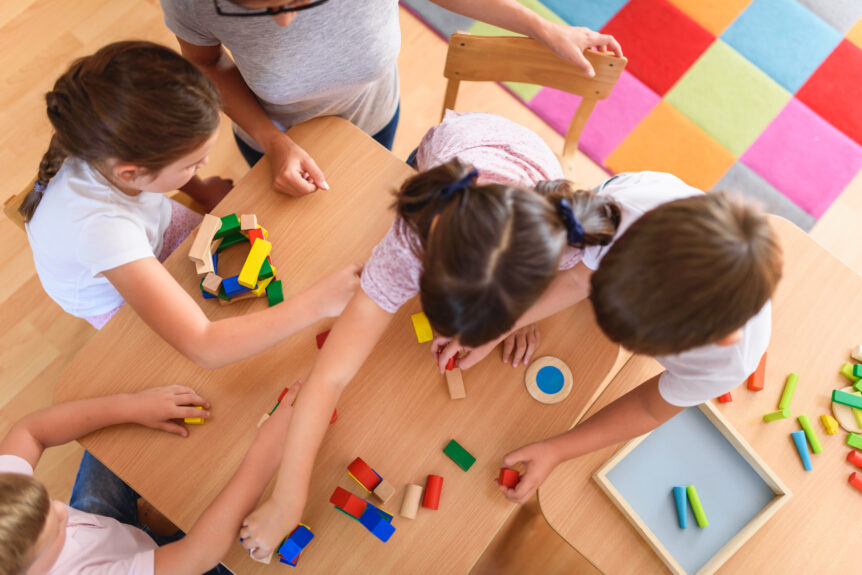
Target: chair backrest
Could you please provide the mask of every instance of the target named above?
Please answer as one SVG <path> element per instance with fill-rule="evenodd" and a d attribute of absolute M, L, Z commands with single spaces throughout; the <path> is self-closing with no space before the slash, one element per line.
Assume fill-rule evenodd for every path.
<path fill-rule="evenodd" d="M 24 217 L 20 214 L 18 210 L 25 198 L 32 188 L 33 182 L 31 182 L 23 191 L 8 198 L 4 203 L 3 211 L 7 218 L 10 220 L 23 231 L 26 231 Z"/>
<path fill-rule="evenodd" d="M 460 81 L 488 81 L 503 82 L 508 81 L 535 84 L 557 89 L 581 96 L 581 101 L 567 130 L 561 162 L 568 177 L 573 177 L 574 160 L 580 135 L 597 101 L 608 97 L 627 63 L 626 59 L 589 50 L 584 53 L 596 72 L 594 77 L 587 76 L 572 63 L 562 59 L 536 40 L 524 37 L 495 37 L 475 36 L 458 31 L 450 37 L 444 75 L 448 80 L 443 110 L 454 109 Z"/>

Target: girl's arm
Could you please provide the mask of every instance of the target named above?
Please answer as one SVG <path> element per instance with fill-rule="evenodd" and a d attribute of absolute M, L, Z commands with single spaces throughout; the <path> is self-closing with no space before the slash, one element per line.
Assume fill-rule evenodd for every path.
<path fill-rule="evenodd" d="M 500 486 L 500 490 L 512 501 L 519 503 L 526 502 L 559 463 L 608 446 L 642 435 L 654 429 L 684 409 L 666 402 L 659 393 L 658 384 L 661 375 L 657 375 L 611 403 L 584 422 L 563 434 L 525 446 L 506 455 L 503 464 L 510 467 L 520 463 L 524 463 L 525 471 L 515 489 Z"/>
<path fill-rule="evenodd" d="M 238 535 L 242 519 L 252 510 L 280 464 L 284 450 L 284 442 L 293 409 L 291 405 L 298 392 L 299 384 L 294 384 L 280 406 L 270 418 L 263 424 L 245 457 L 234 475 L 225 487 L 201 515 L 187 535 L 179 541 L 159 548 L 155 551 L 155 575 L 196 575 L 214 568 L 226 554 Z"/>
<path fill-rule="evenodd" d="M 64 444 L 108 426 L 126 423 L 136 423 L 186 437 L 189 433 L 185 427 L 171 420 L 189 417 L 209 417 L 209 412 L 196 409 L 191 405 L 198 405 L 208 409 L 210 404 L 189 387 L 175 385 L 150 389 L 134 394 L 122 394 L 68 402 L 41 409 L 25 416 L 14 425 L 0 444 L 0 454 L 16 455 L 26 460 L 35 468 L 45 448 Z"/>
<path fill-rule="evenodd" d="M 246 518 L 241 534 L 244 548 L 256 550 L 255 557 L 265 558 L 299 522 L 305 505 L 313 464 L 341 392 L 357 372 L 382 336 L 392 317 L 360 289 L 334 325 L 303 387 L 291 421 L 284 449 L 286 455 L 283 459 L 273 493 L 257 510 Z"/>
<path fill-rule="evenodd" d="M 338 316 L 357 288 L 360 266 L 351 266 L 325 277 L 307 290 L 269 309 L 216 321 L 210 321 L 193 298 L 180 286 L 161 263 L 154 258 L 144 258 L 103 272 L 105 276 L 147 324 L 159 335 L 185 356 L 203 368 L 217 368 L 253 356 L 322 318 Z"/>
<path fill-rule="evenodd" d="M 598 33 L 586 28 L 563 25 L 550 22 L 515 0 L 431 0 L 436 4 L 459 14 L 537 39 L 561 57 L 574 63 L 590 76 L 595 75 L 591 65 L 582 52 L 590 48 L 595 48 L 603 52 L 610 50 L 616 55 L 622 57 L 622 50 L 618 42 L 611 36 Z"/>
<path fill-rule="evenodd" d="M 183 56 L 198 66 L 217 88 L 221 96 L 224 112 L 258 143 L 270 159 L 273 173 L 273 187 L 278 191 L 297 196 L 313 192 L 316 188 L 329 189 L 323 173 L 311 157 L 287 135 L 278 129 L 262 108 L 243 78 L 232 59 L 220 44 L 215 46 L 198 46 L 177 38 Z M 311 175 L 312 182 L 307 181 L 301 176 L 306 172 Z"/>

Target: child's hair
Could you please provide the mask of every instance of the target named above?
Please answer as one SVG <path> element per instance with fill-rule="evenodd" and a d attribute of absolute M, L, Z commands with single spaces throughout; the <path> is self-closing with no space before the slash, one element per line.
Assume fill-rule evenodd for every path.
<path fill-rule="evenodd" d="M 579 247 L 609 243 L 619 223 L 620 209 L 612 200 L 575 188 L 567 181 L 542 182 L 535 191 L 499 184 L 476 184 L 478 172 L 456 158 L 407 180 L 398 193 L 395 208 L 420 239 L 424 268 L 420 282 L 422 306 L 436 332 L 447 337 L 458 335 L 463 346 L 474 347 L 495 339 L 510 329 L 518 318 L 536 301 L 553 279 L 566 243 Z"/>
<path fill-rule="evenodd" d="M 652 355 L 666 355 L 717 342 L 734 332 L 760 311 L 774 291 L 782 273 L 782 252 L 777 238 L 763 212 L 742 198 L 726 192 L 716 192 L 670 202 L 643 215 L 612 246 L 591 278 L 591 296 L 598 324 L 610 339 L 637 353 Z"/>
<path fill-rule="evenodd" d="M 13 473 L 0 473 L 0 575 L 19 575 L 25 572 L 34 559 L 33 550 L 43 528 L 49 511 L 50 500 L 44 486 L 31 476 Z"/>
<path fill-rule="evenodd" d="M 150 42 L 128 41 L 110 44 L 91 55 L 76 60 L 64 74 L 57 79 L 52 90 L 46 94 L 47 114 L 55 132 L 41 161 L 34 189 L 27 196 L 19 209 L 26 221 L 30 220 L 50 179 L 58 172 L 67 157 L 77 157 L 97 167 L 110 159 L 132 163 L 152 172 L 156 172 L 202 145 L 218 127 L 220 102 L 217 92 L 203 73 L 173 50 Z"/>

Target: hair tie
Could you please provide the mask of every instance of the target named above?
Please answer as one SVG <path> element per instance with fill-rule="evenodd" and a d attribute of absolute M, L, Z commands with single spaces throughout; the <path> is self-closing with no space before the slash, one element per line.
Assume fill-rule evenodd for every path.
<path fill-rule="evenodd" d="M 474 168 L 463 177 L 443 187 L 439 195 L 440 199 L 447 200 L 453 196 L 454 194 L 462 191 L 468 187 L 478 176 L 478 170 Z"/>
<path fill-rule="evenodd" d="M 42 192 L 43 194 L 47 187 L 47 185 L 42 183 L 37 180 L 37 181 L 34 182 L 32 189 L 33 191 L 41 194 Z"/>
<path fill-rule="evenodd" d="M 569 244 L 578 245 L 582 245 L 584 241 L 584 230 L 581 224 L 575 216 L 570 203 L 567 199 L 563 198 L 559 200 L 557 208 L 560 216 L 567 231 L 567 240 Z"/>

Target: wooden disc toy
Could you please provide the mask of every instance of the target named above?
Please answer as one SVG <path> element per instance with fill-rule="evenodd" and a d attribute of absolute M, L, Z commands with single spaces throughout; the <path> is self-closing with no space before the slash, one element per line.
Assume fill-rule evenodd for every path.
<path fill-rule="evenodd" d="M 550 356 L 544 356 L 535 360 L 527 369 L 525 375 L 525 382 L 527 390 L 532 397 L 541 403 L 548 404 L 554 404 L 562 401 L 570 394 L 573 383 L 572 373 L 567 365 L 560 359 Z"/>
<path fill-rule="evenodd" d="M 862 434 L 862 426 L 859 425 L 851 407 L 843 404 L 832 402 L 831 405 L 832 412 L 834 417 L 845 431 Z M 856 394 L 858 393 L 853 386 L 847 386 L 840 391 Z"/>

